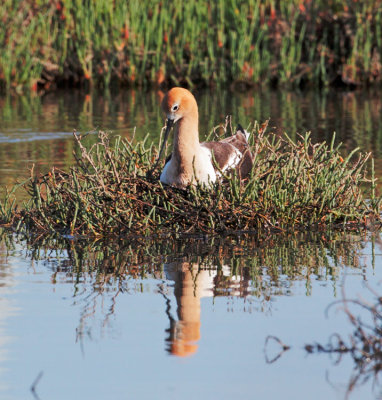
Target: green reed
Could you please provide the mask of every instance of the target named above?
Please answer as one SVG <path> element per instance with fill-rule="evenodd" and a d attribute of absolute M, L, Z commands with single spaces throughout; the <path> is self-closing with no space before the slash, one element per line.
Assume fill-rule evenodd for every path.
<path fill-rule="evenodd" d="M 267 123 L 260 126 L 255 124 L 251 137 L 254 165 L 250 177 L 242 183 L 235 174 L 228 176 L 208 189 L 203 186 L 191 186 L 186 191 L 164 186 L 159 182 L 159 170 L 151 171 L 158 149 L 152 144 L 147 146 L 147 138 L 139 143 L 117 137 L 112 144 L 108 135 L 100 130 L 97 142 L 75 135 L 76 149 L 76 165 L 66 172 L 54 168 L 46 175 L 37 177 L 32 175 L 25 187 L 31 199 L 18 211 L 10 206 L 9 195 L 1 206 L 1 222 L 34 232 L 46 232 L 75 235 L 105 236 L 112 235 L 139 236 L 196 233 L 228 233 L 234 231 L 292 231 L 304 229 L 318 229 L 339 228 L 356 229 L 380 226 L 380 211 L 381 198 L 377 196 L 373 167 L 371 180 L 366 177 L 366 165 L 370 154 L 361 154 L 356 148 L 344 160 L 340 154 L 338 146 L 334 146 L 334 135 L 331 144 L 321 143 L 313 144 L 308 133 L 295 142 L 286 135 L 265 134 Z M 210 135 L 220 139 L 219 133 L 215 130 Z M 363 192 L 365 183 L 369 182 L 370 188 Z"/>
<path fill-rule="evenodd" d="M 381 36 L 382 2 L 377 0 L 339 2 L 296 0 L 279 1 L 273 0 L 234 0 L 227 2 L 221 0 L 211 3 L 175 0 L 88 1 L 80 0 L 4 0 L 0 8 L 0 16 L 3 26 L 0 33 L 0 83 L 4 89 L 19 91 L 26 87 L 48 89 L 63 82 L 71 84 L 110 86 L 114 83 L 133 86 L 159 85 L 164 82 L 177 85 L 210 84 L 237 84 L 252 85 L 270 82 L 291 85 L 309 83 L 326 85 L 336 81 L 354 85 L 381 82 L 381 69 L 382 47 Z"/>

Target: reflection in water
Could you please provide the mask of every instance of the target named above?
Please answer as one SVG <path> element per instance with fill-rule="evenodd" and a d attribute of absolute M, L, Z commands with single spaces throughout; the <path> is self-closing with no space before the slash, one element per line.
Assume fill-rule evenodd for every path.
<path fill-rule="evenodd" d="M 359 386 L 370 380 L 375 388 L 380 386 L 379 380 L 382 369 L 382 355 L 381 344 L 382 340 L 381 323 L 381 319 L 382 299 L 379 293 L 368 287 L 368 289 L 374 298 L 372 302 L 366 301 L 362 299 L 354 299 L 345 297 L 340 301 L 331 304 L 332 308 L 336 304 L 342 304 L 341 310 L 348 316 L 349 325 L 351 332 L 344 336 L 336 332 L 332 333 L 326 344 L 316 343 L 305 345 L 305 349 L 309 354 L 316 353 L 330 354 L 333 358 L 338 366 L 345 356 L 351 356 L 354 366 L 354 368 L 347 384 L 346 399 Z"/>
<path fill-rule="evenodd" d="M 9 358 L 7 347 L 12 338 L 7 333 L 6 327 L 8 319 L 16 313 L 16 309 L 8 297 L 12 293 L 12 289 L 15 285 L 15 277 L 12 268 L 8 261 L 8 252 L 13 249 L 12 242 L 9 241 L 7 237 L 0 241 L 0 373 L 7 367 L 5 363 Z M 7 385 L 0 381 L 0 391 L 5 390 Z"/>
<path fill-rule="evenodd" d="M 235 297 L 245 299 L 249 311 L 265 312 L 269 314 L 274 296 L 294 295 L 294 286 L 300 281 L 304 282 L 307 297 L 313 293 L 312 281 L 332 282 L 334 295 L 337 291 L 337 282 L 344 265 L 360 274 L 364 274 L 362 258 L 358 255 L 364 244 L 359 236 L 339 233 L 313 234 L 280 236 L 270 236 L 267 241 L 260 241 L 254 236 L 247 235 L 222 238 L 198 239 L 135 243 L 113 242 L 109 243 L 59 240 L 44 237 L 29 245 L 28 257 L 38 260 L 42 259 L 52 271 L 52 282 L 74 284 L 73 306 L 81 306 L 80 320 L 77 330 L 77 339 L 83 346 L 83 341 L 94 336 L 93 328 L 96 321 L 102 316 L 100 325 L 104 330 L 113 319 L 119 297 L 126 293 L 135 294 L 145 292 L 145 281 L 160 281 L 156 285 L 165 300 L 165 310 L 170 324 L 166 339 L 168 353 L 184 357 L 196 353 L 201 329 L 201 298 L 224 296 L 228 299 Z M 57 257 L 52 257 L 50 249 L 58 249 Z M 177 307 L 172 302 L 172 291 L 167 288 L 172 287 Z M 164 264 L 156 260 L 167 260 Z"/>
<path fill-rule="evenodd" d="M 159 92 L 132 91 L 123 91 L 116 93 L 105 92 L 101 93 L 95 91 L 89 94 L 74 90 L 46 94 L 41 97 L 0 97 L 0 185 L 11 184 L 15 179 L 28 176 L 27 168 L 36 163 L 36 171 L 46 172 L 52 165 L 67 169 L 73 162 L 73 141 L 71 137 L 73 129 L 83 133 L 98 128 L 105 129 L 119 135 L 131 137 L 134 133 L 137 139 L 142 139 L 149 133 L 153 141 L 157 140 L 164 121 L 158 105 L 163 94 Z M 347 151 L 359 145 L 363 151 L 372 151 L 377 158 L 377 166 L 381 171 L 382 141 L 382 96 L 380 91 L 361 91 L 349 92 L 336 90 L 317 92 L 293 92 L 262 90 L 241 93 L 215 90 L 195 93 L 199 106 L 201 136 L 205 135 L 224 120 L 225 116 L 229 114 L 233 115 L 233 122 L 246 126 L 256 120 L 263 121 L 271 117 L 270 126 L 279 132 L 287 131 L 293 138 L 297 132 L 312 131 L 313 140 L 330 140 L 333 132 L 337 132 L 337 140 L 344 142 Z"/>
<path fill-rule="evenodd" d="M 201 297 L 212 295 L 210 275 L 208 271 L 199 270 L 198 265 L 186 263 L 171 263 L 164 266 L 166 278 L 175 282 L 174 289 L 177 305 L 177 311 L 178 321 L 171 316 L 169 306 L 167 313 L 170 319 L 169 337 L 166 340 L 169 345 L 167 350 L 173 355 L 182 356 L 187 356 L 196 352 L 197 348 L 197 342 L 200 338 L 200 318 L 201 308 L 200 301 Z"/>
<path fill-rule="evenodd" d="M 167 310 L 170 320 L 169 336 L 167 339 L 169 346 L 168 350 L 171 354 L 179 356 L 187 356 L 193 354 L 197 349 L 197 342 L 200 338 L 200 318 L 201 310 L 200 299 L 203 297 L 209 297 L 213 295 L 215 271 L 200 269 L 197 264 L 183 263 L 175 263 L 165 264 L 164 268 L 167 279 L 175 282 L 174 289 L 177 305 L 177 311 L 178 321 L 171 317 L 170 310 Z"/>
<path fill-rule="evenodd" d="M 205 297 L 211 297 L 220 295 L 245 297 L 251 293 L 249 279 L 242 276 L 232 276 L 231 268 L 227 265 L 223 265 L 220 269 L 216 266 L 204 266 L 196 263 L 180 262 L 174 262 L 164 265 L 165 276 L 167 280 L 174 281 L 174 294 L 176 299 L 178 320 L 172 317 L 171 310 L 171 302 L 162 290 L 162 293 L 166 299 L 167 308 L 166 312 L 170 321 L 169 335 L 167 339 L 168 345 L 167 351 L 171 354 L 179 356 L 189 356 L 196 352 L 198 347 L 197 343 L 200 338 L 201 318 L 201 299 Z"/>
<path fill-rule="evenodd" d="M 211 366 L 206 358 L 217 359 L 218 365 L 239 365 L 226 356 L 243 350 L 236 362 L 246 366 L 250 360 L 255 362 L 259 372 L 263 367 L 261 353 L 254 356 L 254 348 L 262 345 L 268 330 L 284 339 L 285 327 L 291 326 L 285 341 L 289 344 L 291 333 L 300 344 L 306 339 L 299 330 L 311 320 L 312 314 L 320 314 L 336 295 L 346 272 L 359 281 L 370 279 L 374 265 L 374 237 L 355 234 L 322 232 L 269 237 L 264 242 L 252 235 L 179 239 L 163 241 L 107 242 L 71 241 L 43 236 L 34 238 L 13 237 L 17 250 L 27 249 L 24 259 L 34 263 L 28 279 L 23 271 L 28 263 L 18 269 L 24 292 L 17 296 L 22 307 L 18 329 L 25 330 L 24 322 L 28 321 L 28 334 L 16 340 L 28 342 L 30 336 L 37 337 L 34 362 L 50 352 L 40 340 L 42 329 L 48 329 L 54 351 L 64 343 L 64 356 L 50 359 L 43 364 L 56 368 L 45 367 L 41 391 L 52 378 L 52 369 L 61 372 L 61 363 L 67 359 L 71 366 L 80 347 L 83 355 L 78 361 L 90 375 L 92 384 L 98 367 L 116 365 L 119 372 L 123 362 L 127 377 L 137 368 L 137 358 L 143 359 L 144 383 L 153 361 L 153 370 L 162 366 L 170 377 L 181 364 L 173 362 L 178 357 L 188 357 L 184 365 L 198 378 L 207 375 Z M 371 248 L 371 263 L 367 268 L 362 253 L 366 245 Z M 3 235 L 3 253 L 13 246 L 9 235 Z M 276 378 L 287 373 L 284 365 L 271 371 Z M 5 258 L 4 263 L 10 271 L 17 266 Z M 34 350 L 24 345 L 22 349 L 22 357 Z M 115 347 L 102 350 L 111 337 Z M 45 322 L 35 323 L 34 318 L 41 313 Z M 41 369 L 37 361 L 31 382 Z M 50 310 L 49 319 L 44 314 L 45 308 Z M 294 321 L 299 321 L 299 329 L 294 326 Z M 117 354 L 123 361 L 115 362 Z M 112 378 L 105 374 L 106 383 Z M 243 371 L 232 379 L 239 379 Z M 82 371 L 72 371 L 82 376 Z M 41 302 L 36 300 L 43 293 Z M 222 335 L 215 335 L 222 328 Z M 325 323 L 319 320 L 323 330 Z M 112 376 L 117 370 L 109 370 Z M 0 338 L 7 335 L 1 332 Z"/>

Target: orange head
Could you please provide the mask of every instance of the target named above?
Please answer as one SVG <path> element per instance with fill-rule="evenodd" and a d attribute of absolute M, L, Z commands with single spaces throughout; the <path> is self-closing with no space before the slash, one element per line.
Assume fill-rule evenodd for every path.
<path fill-rule="evenodd" d="M 174 87 L 169 91 L 167 93 L 162 100 L 161 107 L 167 118 L 166 125 L 166 129 L 164 135 L 163 141 L 158 157 L 156 164 L 158 163 L 163 153 L 172 125 L 182 118 L 190 115 L 194 122 L 198 123 L 198 110 L 196 101 L 194 97 L 190 91 L 186 89 L 178 87 Z"/>
<path fill-rule="evenodd" d="M 162 101 L 161 107 L 166 116 L 168 120 L 174 123 L 183 117 L 191 113 L 197 113 L 197 105 L 196 101 L 194 97 L 190 91 L 186 89 L 178 87 L 174 87 L 165 95 Z"/>

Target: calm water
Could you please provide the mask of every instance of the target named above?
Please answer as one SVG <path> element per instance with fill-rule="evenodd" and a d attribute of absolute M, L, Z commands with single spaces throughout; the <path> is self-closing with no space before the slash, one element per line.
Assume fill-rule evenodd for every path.
<path fill-rule="evenodd" d="M 332 333 L 338 332 L 347 337 L 353 330 L 339 307 L 334 307 L 326 319 L 324 311 L 329 303 L 341 297 L 343 288 L 348 296 L 372 298 L 364 283 L 378 289 L 382 273 L 382 250 L 379 237 L 336 234 L 288 238 L 258 242 L 253 239 L 228 238 L 215 241 L 196 241 L 132 245 L 121 242 L 106 245 L 76 242 L 51 242 L 42 238 L 36 243 L 29 243 L 4 235 L 0 247 L 0 399 L 33 399 L 30 387 L 41 371 L 42 377 L 35 388 L 40 399 L 229 399 L 233 398 L 344 399 L 355 365 L 346 357 L 337 365 L 326 355 L 306 355 L 303 345 L 319 341 L 325 344 Z M 267 364 L 263 347 L 267 335 L 275 335 L 292 348 L 273 364 Z M 378 398 L 378 385 L 374 390 L 370 381 L 351 391 L 351 398 L 360 399 Z M 266 351 L 271 359 L 280 351 L 274 343 Z"/>
<path fill-rule="evenodd" d="M 325 233 L 271 238 L 259 242 L 253 237 L 214 238 L 128 243 L 123 241 L 108 243 L 15 237 L 8 232 L 0 232 L 0 398 L 10 400 L 33 399 L 263 399 L 343 399 L 348 395 L 354 399 L 382 398 L 380 385 L 371 377 L 348 393 L 351 380 L 357 372 L 352 358 L 346 355 L 338 364 L 328 355 L 307 355 L 303 347 L 308 343 L 320 342 L 326 344 L 331 334 L 337 332 L 346 337 L 354 332 L 340 305 L 334 306 L 326 317 L 325 310 L 329 304 L 344 296 L 375 301 L 369 287 L 379 290 L 382 273 L 382 238 L 378 235 L 337 234 Z M 124 136 L 143 137 L 148 133 L 156 141 L 163 122 L 158 106 L 162 93 L 127 92 L 116 94 L 84 94 L 73 91 L 32 98 L 0 98 L 0 188 L 24 178 L 34 162 L 38 171 L 46 171 L 52 164 L 67 169 L 72 163 L 72 129 L 83 132 L 102 127 Z M 311 129 L 314 140 L 330 139 L 334 130 L 345 145 L 345 152 L 357 146 L 374 153 L 380 172 L 382 168 L 382 92 L 350 92 L 294 93 L 261 91 L 251 93 L 197 92 L 200 109 L 201 131 L 203 135 L 223 121 L 226 114 L 232 114 L 234 122 L 246 126 L 255 120 L 262 121 L 270 117 L 272 129 L 292 135 Z M 274 341 L 265 349 L 267 335 L 275 335 L 292 348 L 271 364 L 266 359 L 276 357 L 280 349 Z M 363 309 L 354 309 L 355 315 L 368 318 Z M 34 394 L 29 390 L 39 375 Z"/>

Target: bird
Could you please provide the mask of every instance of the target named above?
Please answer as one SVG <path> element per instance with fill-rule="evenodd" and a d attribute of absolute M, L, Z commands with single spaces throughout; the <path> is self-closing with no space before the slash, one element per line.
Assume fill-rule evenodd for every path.
<path fill-rule="evenodd" d="M 166 117 L 166 126 L 162 145 L 156 162 L 160 160 L 171 129 L 174 125 L 174 136 L 172 153 L 167 159 L 160 176 L 160 183 L 182 189 L 186 188 L 190 185 L 200 184 L 209 187 L 220 177 L 230 171 L 236 170 L 241 180 L 249 174 L 253 164 L 253 159 L 248 141 L 249 133 L 239 125 L 236 132 L 233 136 L 212 142 L 199 142 L 198 115 L 198 106 L 195 98 L 189 90 L 179 87 L 174 87 L 166 93 L 162 100 L 161 107 Z"/>

